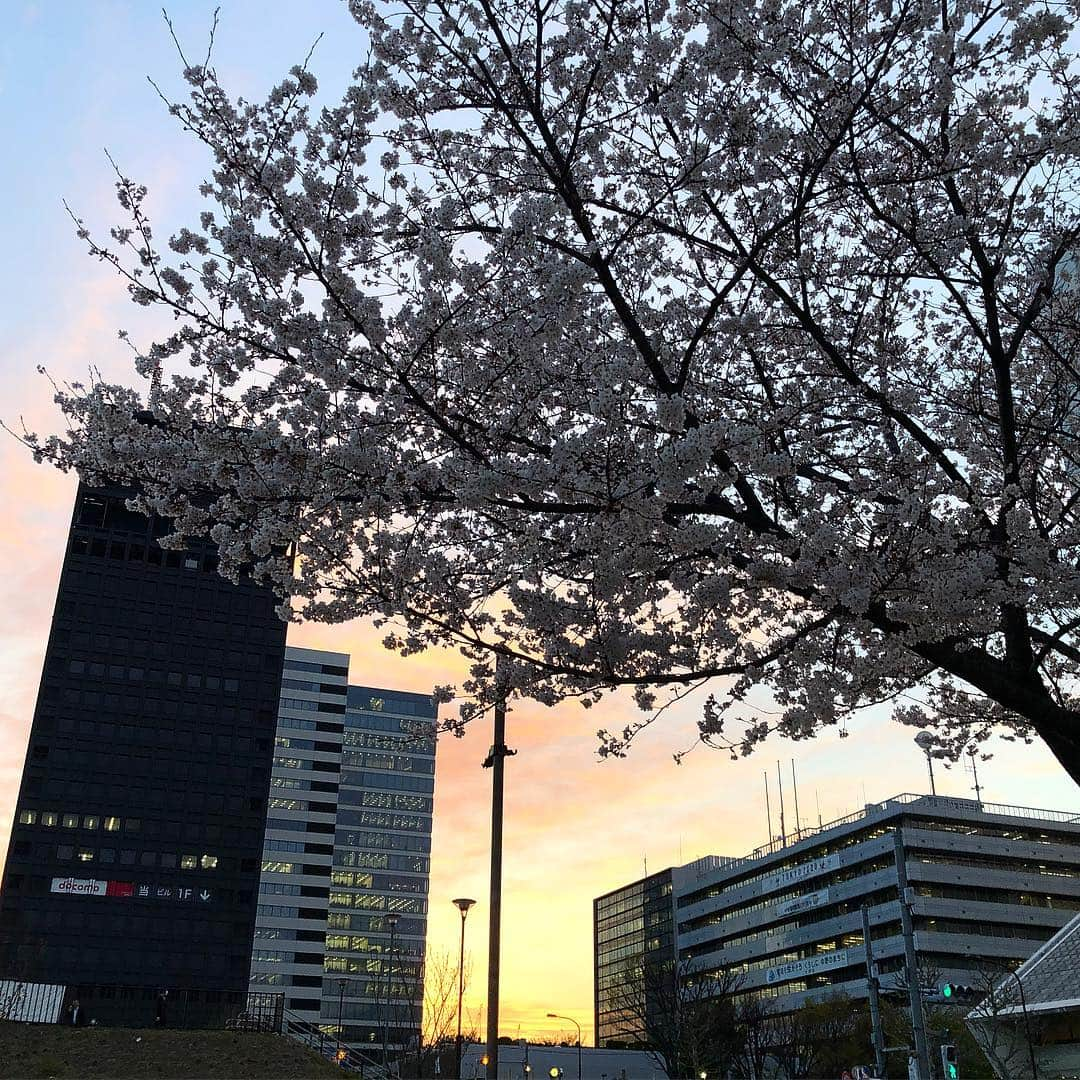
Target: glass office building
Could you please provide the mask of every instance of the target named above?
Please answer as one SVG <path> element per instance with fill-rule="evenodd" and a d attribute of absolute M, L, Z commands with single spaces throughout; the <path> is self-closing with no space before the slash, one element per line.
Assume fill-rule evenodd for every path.
<path fill-rule="evenodd" d="M 217 555 L 208 543 L 165 552 L 156 542 L 169 526 L 125 509 L 123 490 L 79 488 L 67 544 L 0 897 L 0 972 L 4 977 L 63 984 L 75 989 L 90 1017 L 138 1024 L 153 1020 L 157 991 L 183 991 L 187 1021 L 198 1023 L 201 1003 L 216 1019 L 227 996 L 240 1000 L 247 986 L 285 634 L 271 592 L 247 579 L 234 586 L 216 573 Z"/>
<path fill-rule="evenodd" d="M 259 913 L 251 975 L 253 989 L 282 990 L 289 1011 L 320 1026 L 326 1034 L 379 1059 L 384 1049 L 391 1057 L 414 1045 L 420 1034 L 434 785 L 436 707 L 430 695 L 347 684 L 348 655 L 290 647 L 286 652 L 260 889 Z"/>

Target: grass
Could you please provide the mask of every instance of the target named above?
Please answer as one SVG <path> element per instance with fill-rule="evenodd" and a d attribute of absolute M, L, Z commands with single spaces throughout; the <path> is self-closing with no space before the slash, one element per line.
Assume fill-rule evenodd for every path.
<path fill-rule="evenodd" d="M 39 1080 L 84 1078 L 90 1080 L 219 1080 L 277 1078 L 281 1080 L 303 1080 L 343 1076 L 339 1068 L 286 1037 L 245 1032 L 94 1028 L 0 1022 L 0 1078 Z"/>

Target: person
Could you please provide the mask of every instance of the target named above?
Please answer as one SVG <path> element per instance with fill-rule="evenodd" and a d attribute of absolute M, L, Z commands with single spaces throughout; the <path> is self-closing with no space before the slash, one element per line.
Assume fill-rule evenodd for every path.
<path fill-rule="evenodd" d="M 86 1022 L 85 1013 L 76 997 L 69 1005 L 67 1011 L 68 1023 L 73 1026 L 84 1026 Z"/>
<path fill-rule="evenodd" d="M 167 989 L 162 989 L 157 996 L 155 1023 L 158 1027 L 166 1027 L 166 1014 L 168 993 Z"/>

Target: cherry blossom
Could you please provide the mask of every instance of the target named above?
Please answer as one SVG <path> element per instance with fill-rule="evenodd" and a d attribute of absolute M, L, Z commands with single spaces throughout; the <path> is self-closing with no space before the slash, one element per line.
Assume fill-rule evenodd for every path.
<path fill-rule="evenodd" d="M 600 733 L 602 753 L 622 753 L 637 730 L 690 690 L 711 682 L 701 740 L 741 754 L 775 731 L 803 739 L 872 703 L 889 703 L 897 720 L 930 729 L 947 757 L 984 742 L 993 730 L 1045 741 L 1070 774 L 1080 779 L 1080 639 L 1077 244 L 1080 228 L 1077 2 L 950 0 L 694 0 L 404 1 L 391 18 L 379 4 L 352 0 L 371 50 L 340 102 L 322 108 L 309 66 L 294 68 L 261 104 L 230 97 L 208 62 L 184 67 L 190 95 L 170 112 L 210 154 L 203 215 L 162 246 L 150 227 L 146 189 L 121 174 L 116 185 L 125 220 L 103 240 L 78 220 L 91 254 L 125 277 L 134 302 L 171 309 L 176 329 L 135 360 L 152 392 L 99 383 L 58 392 L 67 430 L 29 443 L 42 460 L 138 486 L 141 506 L 171 514 L 180 533 L 212 536 L 228 576 L 251 564 L 279 590 L 287 616 L 334 623 L 374 616 L 389 648 L 408 654 L 439 643 L 462 646 L 475 663 L 467 689 L 489 702 L 495 656 L 514 691 L 551 703 L 632 685 L 643 713 L 621 731 Z"/>

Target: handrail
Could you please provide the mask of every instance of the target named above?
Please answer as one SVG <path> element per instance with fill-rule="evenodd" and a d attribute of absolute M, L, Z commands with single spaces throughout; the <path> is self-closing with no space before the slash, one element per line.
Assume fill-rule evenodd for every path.
<path fill-rule="evenodd" d="M 368 1080 L 394 1080 L 395 1074 L 383 1064 L 370 1057 L 354 1047 L 342 1043 L 336 1038 L 327 1034 L 318 1023 L 306 1018 L 291 1010 L 282 1009 L 281 1024 L 281 1033 L 302 1043 L 348 1071 L 359 1072 Z"/>

